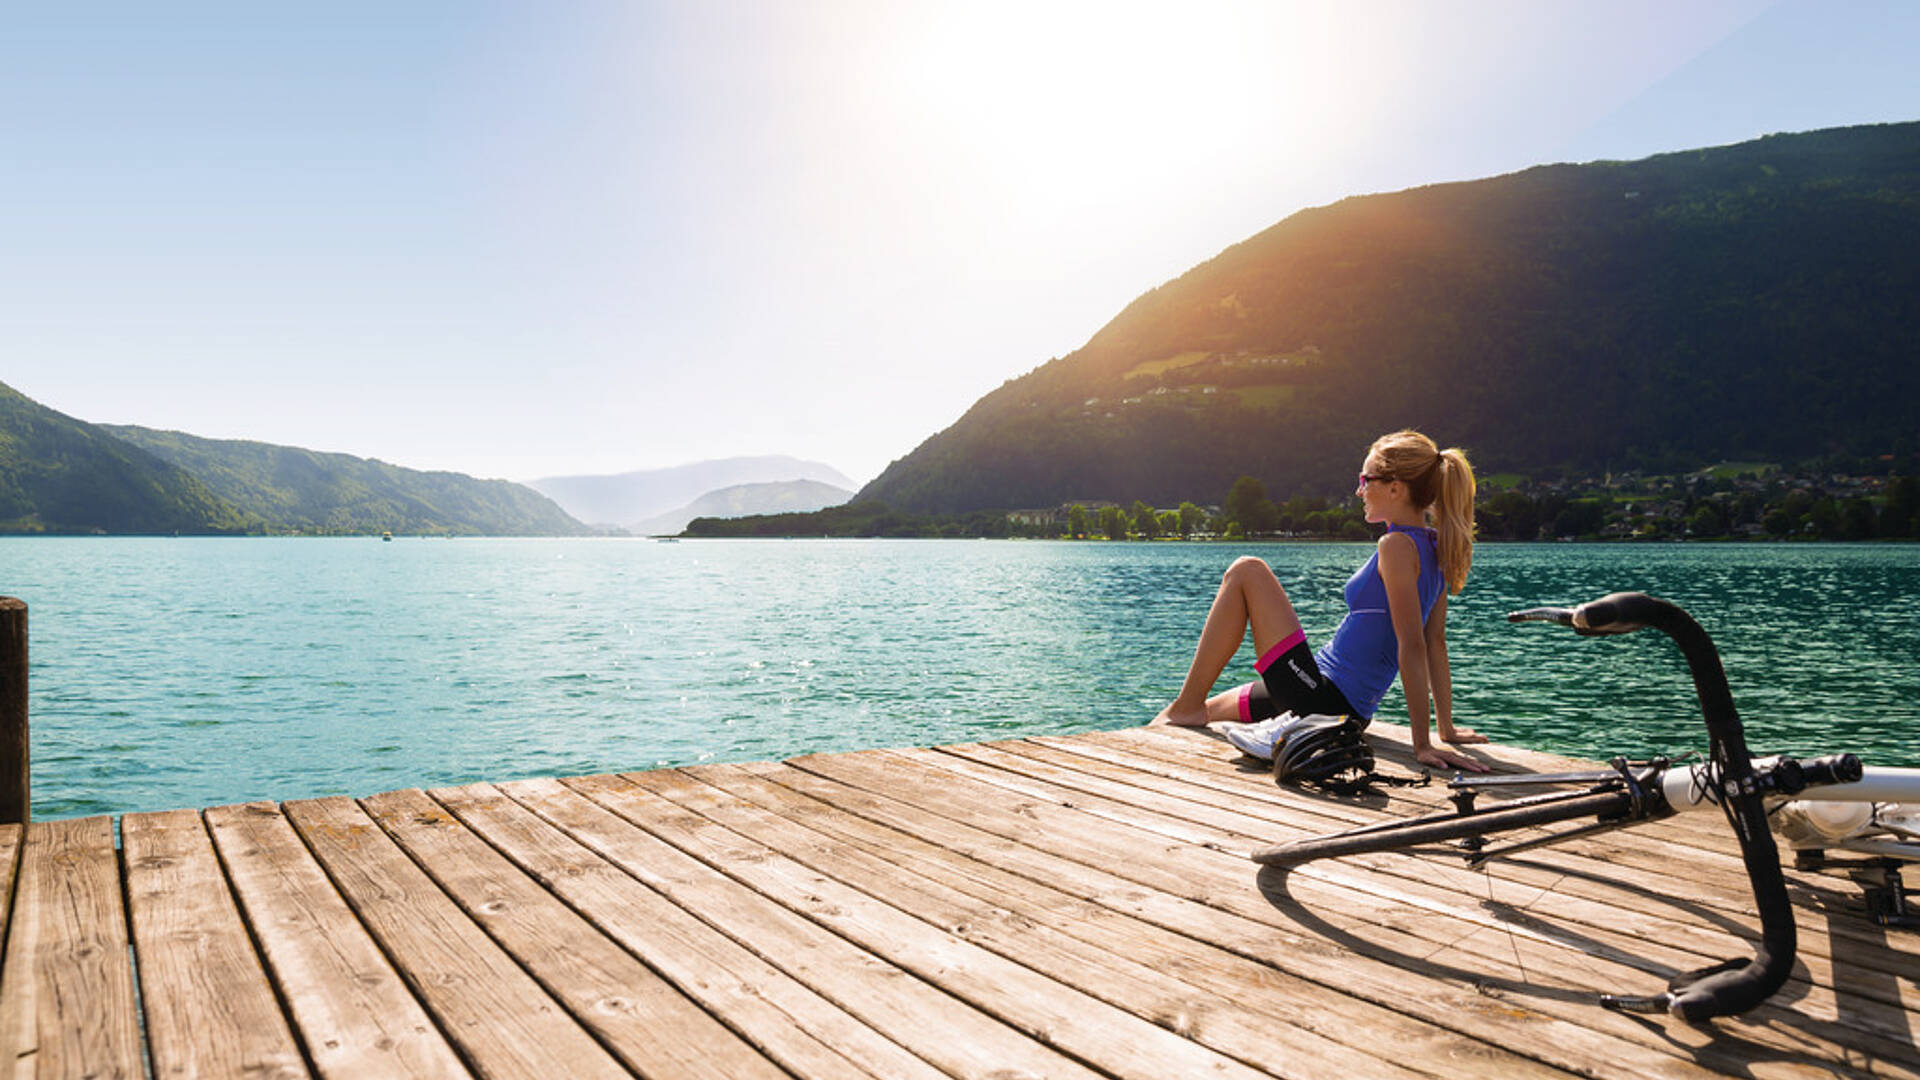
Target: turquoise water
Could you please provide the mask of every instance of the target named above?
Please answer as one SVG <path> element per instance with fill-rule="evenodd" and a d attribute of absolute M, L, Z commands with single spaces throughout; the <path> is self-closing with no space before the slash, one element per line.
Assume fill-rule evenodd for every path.
<path fill-rule="evenodd" d="M 1117 728 L 1145 722 L 1175 691 L 1220 571 L 1242 550 L 1216 545 L 953 541 L 766 541 L 8 538 L 0 541 L 0 592 L 30 603 L 34 813 L 47 818 L 658 766 Z M 1482 545 L 1467 593 L 1453 599 L 1449 626 L 1459 717 L 1498 739 L 1587 757 L 1697 749 L 1704 741 L 1678 652 L 1656 635 L 1586 641 L 1554 627 L 1506 625 L 1504 611 L 1635 587 L 1682 602 L 1716 635 L 1756 749 L 1852 749 L 1878 764 L 1920 765 L 1919 546 Z M 1340 588 L 1368 547 L 1300 544 L 1247 547 L 1274 563 L 1314 640 L 1322 642 L 1340 617 Z M 1404 717 L 1396 691 L 1382 715 Z M 1252 677 L 1246 655 L 1230 679 Z"/>

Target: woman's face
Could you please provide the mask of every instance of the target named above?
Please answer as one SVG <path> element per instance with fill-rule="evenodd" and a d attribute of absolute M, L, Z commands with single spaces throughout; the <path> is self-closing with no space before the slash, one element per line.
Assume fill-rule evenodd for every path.
<path fill-rule="evenodd" d="M 1370 523 L 1380 523 L 1385 521 L 1388 508 L 1397 500 L 1404 501 L 1405 484 L 1385 478 L 1385 464 L 1376 457 L 1369 455 L 1363 462 L 1356 490 L 1356 494 L 1362 499 L 1365 520 Z"/>

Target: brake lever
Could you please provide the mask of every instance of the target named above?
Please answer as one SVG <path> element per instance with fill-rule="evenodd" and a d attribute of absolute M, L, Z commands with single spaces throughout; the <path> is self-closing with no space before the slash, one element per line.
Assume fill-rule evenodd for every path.
<path fill-rule="evenodd" d="M 1572 628 L 1579 636 L 1602 636 L 1629 633 L 1642 628 L 1648 624 L 1638 621 L 1620 621 L 1616 619 L 1617 599 L 1647 599 L 1636 594 L 1614 594 L 1573 608 L 1557 607 L 1539 607 L 1512 612 L 1507 615 L 1508 622 L 1550 622 Z M 1593 618 L 1596 614 L 1604 621 L 1595 624 Z"/>
<path fill-rule="evenodd" d="M 1506 617 L 1510 623 L 1535 622 L 1552 622 L 1560 625 L 1573 626 L 1573 610 L 1568 608 L 1544 606 L 1510 612 Z"/>

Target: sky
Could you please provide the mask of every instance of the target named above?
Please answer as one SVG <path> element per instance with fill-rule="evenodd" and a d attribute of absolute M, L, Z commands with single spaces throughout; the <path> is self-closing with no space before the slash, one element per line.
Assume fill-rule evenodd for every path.
<path fill-rule="evenodd" d="M 742 455 L 785 454 L 829 464 L 863 484 L 999 385 L 1081 345 L 1134 298 L 1299 210 L 1354 195 L 1503 174 L 1541 163 L 1633 158 L 1787 131 L 1920 119 L 1920 4 L 1899 0 L 1339 0 L 624 0 L 330 0 L 323 4 L 0 0 L 0 382 L 77 418 L 287 444 L 507 480 L 625 472 Z"/>

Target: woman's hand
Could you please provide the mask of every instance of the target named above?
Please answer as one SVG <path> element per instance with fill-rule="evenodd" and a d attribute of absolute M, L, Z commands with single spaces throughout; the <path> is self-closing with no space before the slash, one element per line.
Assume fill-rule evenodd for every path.
<path fill-rule="evenodd" d="M 1415 758 L 1418 763 L 1439 769 L 1459 769 L 1472 772 L 1487 772 L 1490 768 L 1484 764 L 1464 755 L 1451 751 L 1429 746 L 1424 749 L 1416 751 Z"/>
<path fill-rule="evenodd" d="M 1489 738 L 1469 728 L 1448 725 L 1440 727 L 1439 736 L 1443 742 L 1456 745 L 1489 743 Z"/>

